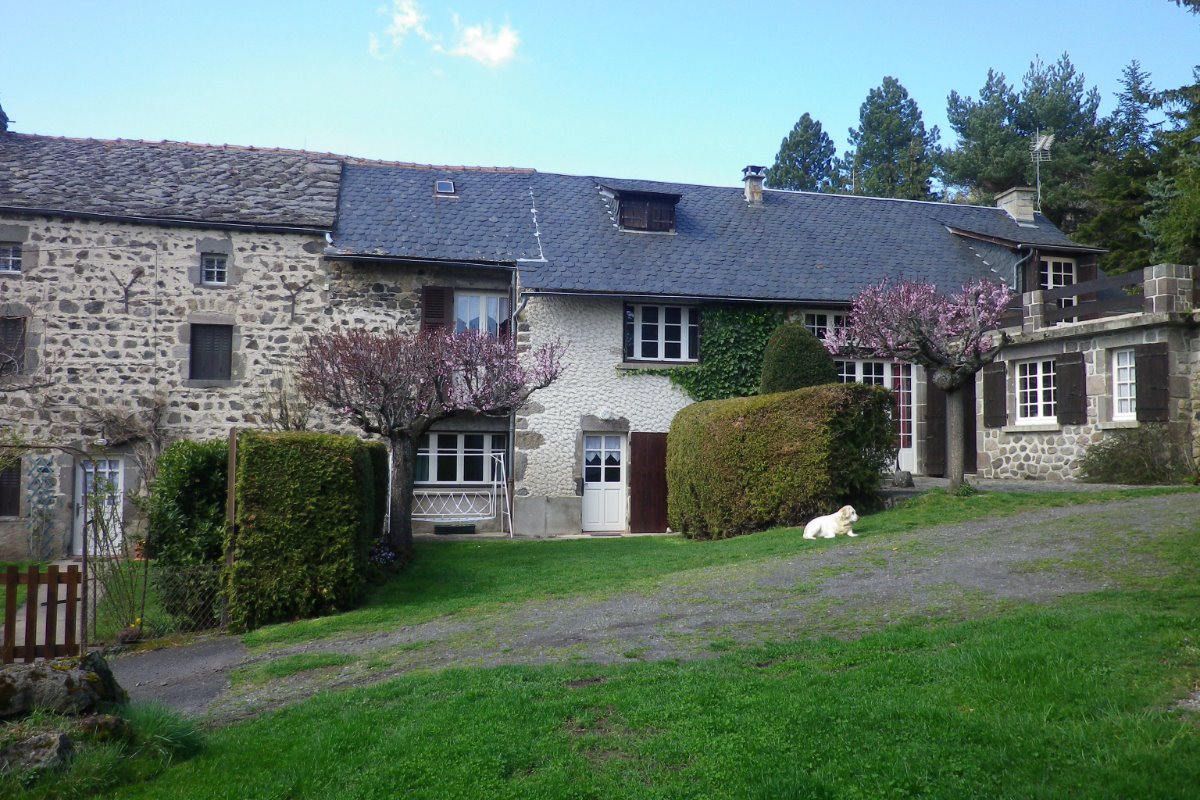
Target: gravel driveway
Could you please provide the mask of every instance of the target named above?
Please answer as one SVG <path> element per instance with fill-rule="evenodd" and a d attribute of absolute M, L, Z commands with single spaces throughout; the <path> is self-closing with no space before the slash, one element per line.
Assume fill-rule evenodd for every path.
<path fill-rule="evenodd" d="M 196 645 L 114 658 L 111 663 L 117 677 L 135 699 L 157 699 L 189 713 L 206 715 L 219 724 L 304 698 L 320 690 L 373 683 L 417 669 L 546 663 L 567 660 L 617 664 L 635 659 L 704 659 L 729 646 L 825 635 L 854 636 L 906 618 L 964 619 L 992 613 L 1018 602 L 1047 602 L 1066 595 L 1108 588 L 1131 576 L 1153 575 L 1160 566 L 1135 553 L 1139 538 L 1167 531 L 1194 530 L 1200 511 L 1200 495 L 1188 493 L 1055 509 L 896 534 L 808 543 L 797 537 L 795 556 L 688 571 L 614 597 L 543 601 L 447 618 L 384 633 L 319 641 L 252 654 L 231 636 Z M 231 670 L 304 653 L 338 653 L 349 663 L 299 673 L 280 680 L 229 684 Z"/>

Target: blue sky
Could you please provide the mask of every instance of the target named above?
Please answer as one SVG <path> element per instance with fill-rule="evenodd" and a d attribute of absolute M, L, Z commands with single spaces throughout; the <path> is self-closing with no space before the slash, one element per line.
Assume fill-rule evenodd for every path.
<path fill-rule="evenodd" d="M 1200 59 L 1200 20 L 1165 0 L 1064 0 L 981 2 L 963 0 L 807 2 L 501 2 L 410 0 L 135 2 L 4 2 L 5 45 L 0 50 L 0 101 L 18 131 L 52 135 L 179 140 L 307 149 L 419 163 L 527 166 L 546 171 L 735 185 L 745 164 L 770 164 L 784 135 L 805 110 L 821 121 L 842 151 L 866 93 L 891 74 L 905 86 L 948 145 L 954 138 L 944 118 L 948 91 L 975 95 L 992 66 L 1018 83 L 1034 56 L 1050 62 L 1066 51 L 1111 109 L 1122 67 L 1136 57 L 1158 88 L 1185 84 Z"/>

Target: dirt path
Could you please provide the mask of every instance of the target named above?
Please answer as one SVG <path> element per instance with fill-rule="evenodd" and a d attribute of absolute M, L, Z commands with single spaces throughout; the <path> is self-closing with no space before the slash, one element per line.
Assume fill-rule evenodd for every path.
<path fill-rule="evenodd" d="M 1039 510 L 1027 514 L 883 536 L 804 544 L 798 537 L 796 556 L 688 571 L 614 597 L 538 602 L 352 638 L 319 641 L 251 655 L 230 637 L 203 644 L 194 661 L 188 647 L 116 658 L 111 666 L 134 698 L 157 699 L 192 713 L 204 711 L 215 721 L 233 720 L 307 697 L 320 690 L 373 683 L 417 669 L 508 664 L 539 664 L 567 660 L 616 664 L 636 659 L 705 658 L 728 646 L 824 635 L 856 635 L 906 618 L 968 618 L 991 613 L 1017 602 L 1048 602 L 1061 596 L 1107 588 L 1142 574 L 1153 575 L 1158 566 L 1137 555 L 1139 537 L 1193 528 L 1200 514 L 1200 496 L 1181 494 L 1103 504 Z M 345 664 L 298 673 L 278 681 L 250 680 L 230 688 L 228 677 L 233 668 L 313 653 L 337 653 Z"/>

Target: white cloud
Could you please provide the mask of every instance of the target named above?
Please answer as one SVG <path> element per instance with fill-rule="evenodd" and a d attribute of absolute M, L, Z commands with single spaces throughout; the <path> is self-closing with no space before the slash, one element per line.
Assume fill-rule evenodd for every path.
<path fill-rule="evenodd" d="M 443 45 L 443 36 L 431 31 L 426 25 L 428 18 L 416 0 L 392 0 L 391 7 L 380 7 L 379 12 L 390 20 L 383 33 L 391 45 L 386 48 L 380 35 L 371 32 L 368 37 L 368 52 L 373 58 L 382 59 L 399 49 L 411 34 L 427 43 L 433 51 L 449 56 L 470 58 L 489 68 L 496 68 L 510 61 L 515 57 L 520 41 L 517 31 L 507 21 L 496 31 L 490 21 L 475 25 L 463 25 L 456 13 L 452 18 L 456 40 L 452 46 Z"/>
<path fill-rule="evenodd" d="M 490 68 L 498 67 L 510 61 L 515 57 L 520 41 L 518 34 L 507 22 L 498 31 L 494 31 L 490 22 L 472 26 L 463 26 L 456 15 L 453 21 L 459 38 L 454 47 L 446 52 L 450 55 L 470 58 Z"/>

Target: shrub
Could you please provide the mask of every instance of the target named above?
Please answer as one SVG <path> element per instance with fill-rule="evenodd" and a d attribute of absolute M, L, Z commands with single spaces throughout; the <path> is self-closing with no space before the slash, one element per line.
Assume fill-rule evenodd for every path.
<path fill-rule="evenodd" d="M 779 525 L 796 525 L 819 513 L 826 513 L 845 503 L 869 505 L 876 499 L 884 469 L 893 461 L 895 429 L 890 418 L 891 394 L 883 389 L 855 384 L 833 384 L 769 395 L 699 403 L 679 411 L 670 428 L 667 457 L 668 511 L 670 526 L 691 538 L 722 538 Z"/>
<path fill-rule="evenodd" d="M 801 388 L 832 383 L 837 380 L 837 371 L 832 357 L 821 341 L 799 322 L 787 322 L 777 327 L 768 340 L 763 357 L 759 393 L 764 394 L 790 391 Z"/>
<path fill-rule="evenodd" d="M 364 443 L 354 437 L 307 433 L 267 433 L 246 431 L 239 435 L 236 486 L 236 528 L 231 545 L 235 561 L 224 576 L 232 630 L 246 630 L 268 623 L 329 613 L 351 607 L 360 597 L 365 584 L 368 549 L 377 536 L 372 528 L 377 515 L 372 460 Z"/>
<path fill-rule="evenodd" d="M 191 627 L 210 627 L 216 624 L 219 605 L 214 601 L 219 591 L 219 572 L 215 566 L 223 562 L 226 512 L 228 445 L 224 440 L 197 442 L 184 440 L 173 443 L 159 457 L 157 479 L 147 505 L 148 529 L 145 554 L 157 561 L 153 576 L 165 609 L 169 614 L 186 619 Z"/>
<path fill-rule="evenodd" d="M 1182 448 L 1172 438 L 1167 427 L 1159 424 L 1142 424 L 1135 428 L 1117 430 L 1110 433 L 1100 442 L 1089 447 L 1080 461 L 1082 479 L 1089 482 L 1129 484 L 1164 484 L 1184 482 L 1192 475 Z"/>
<path fill-rule="evenodd" d="M 374 481 L 374 514 L 372 522 L 372 540 L 381 538 L 384 530 L 384 525 L 388 510 L 388 495 L 390 480 L 390 472 L 388 446 L 381 442 L 370 442 L 366 444 L 367 452 L 371 462 Z"/>

